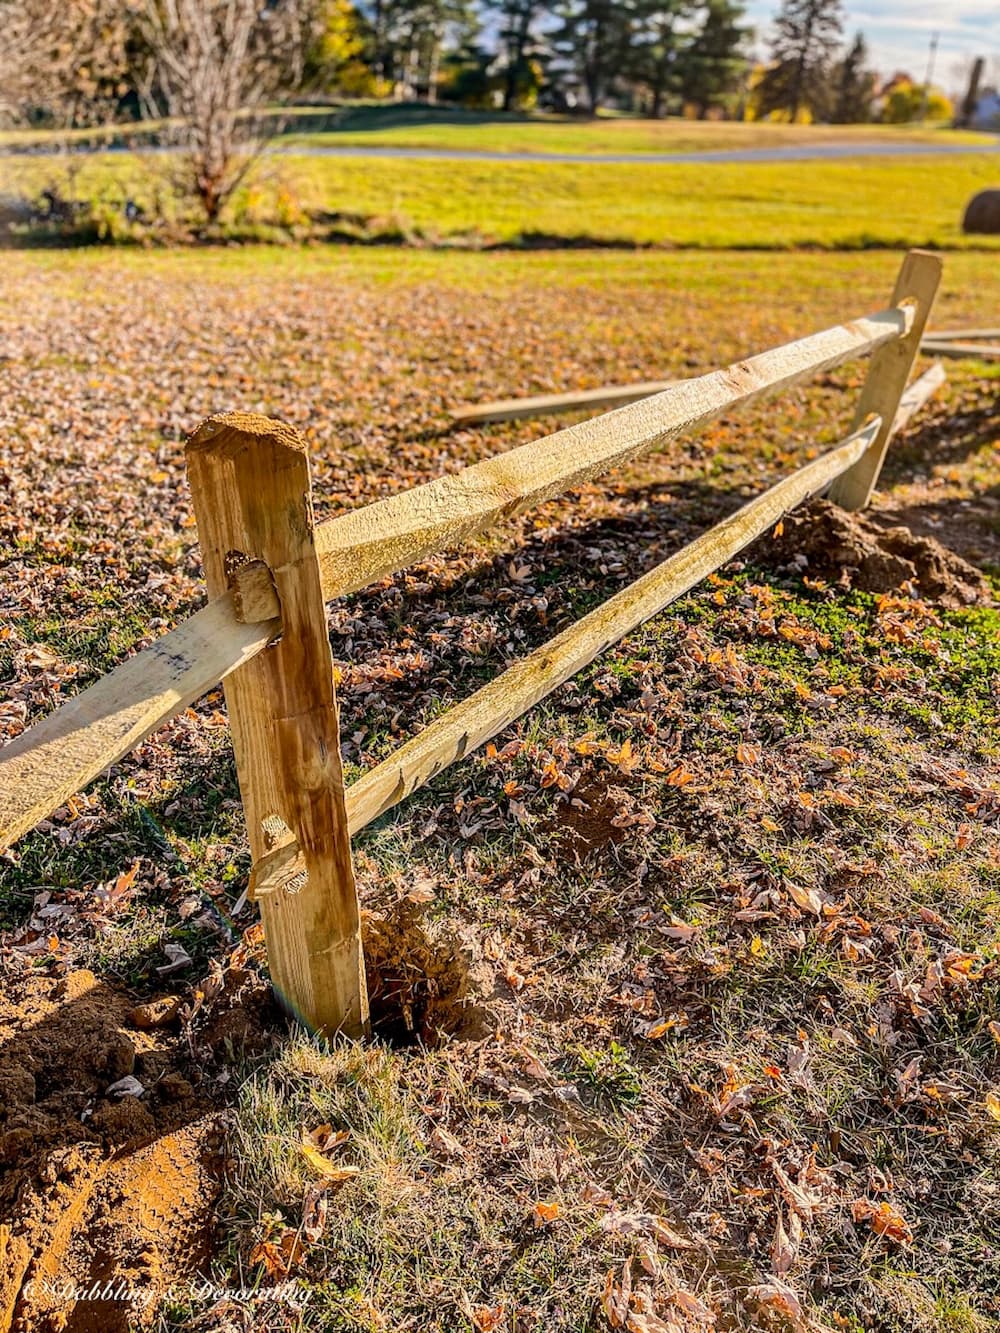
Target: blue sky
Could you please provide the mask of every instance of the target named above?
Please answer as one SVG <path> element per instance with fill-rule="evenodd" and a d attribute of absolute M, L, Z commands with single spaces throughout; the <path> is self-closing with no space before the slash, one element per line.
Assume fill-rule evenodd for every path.
<path fill-rule="evenodd" d="M 988 80 L 994 63 L 1000 64 L 1000 0 L 845 0 L 844 6 L 847 16 L 846 31 L 851 34 L 860 28 L 868 40 L 873 66 L 886 75 L 903 68 L 922 80 L 926 70 L 931 33 L 938 32 L 940 36 L 934 81 L 949 89 L 964 81 L 956 73 L 956 66 L 977 55 L 986 56 Z M 778 7 L 779 0 L 748 0 L 748 16 L 758 30 L 758 48 L 763 52 L 769 25 Z M 995 81 L 998 70 L 995 65 L 992 74 Z"/>

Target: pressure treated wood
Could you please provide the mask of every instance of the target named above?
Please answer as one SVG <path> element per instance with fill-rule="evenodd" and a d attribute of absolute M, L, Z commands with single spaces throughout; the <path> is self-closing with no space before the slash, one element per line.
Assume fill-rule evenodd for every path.
<path fill-rule="evenodd" d="M 237 621 L 231 596 L 227 593 L 40 720 L 0 750 L 0 849 L 8 846 L 39 823 L 184 708 L 262 650 L 281 627 L 277 620 L 249 625 Z"/>
<path fill-rule="evenodd" d="M 951 341 L 945 340 L 936 342 L 925 339 L 921 350 L 928 354 L 955 359 L 978 359 L 984 361 L 993 361 L 1000 360 L 1000 346 L 986 343 Z"/>
<path fill-rule="evenodd" d="M 188 442 L 187 461 L 209 594 L 225 593 L 234 562 L 261 561 L 271 570 L 280 603 L 282 634 L 266 651 L 225 678 L 224 686 L 272 979 L 286 1007 L 315 1031 L 361 1036 L 368 1028 L 368 1011 L 358 905 L 346 818 L 333 668 L 315 541 L 307 450 L 295 430 L 263 417 L 236 413 L 207 420 Z M 260 874 L 270 855 L 295 841 L 298 850 L 277 873 Z"/>
<path fill-rule="evenodd" d="M 892 433 L 894 435 L 903 430 L 914 415 L 946 382 L 947 378 L 945 369 L 939 361 L 935 361 L 920 377 L 907 386 L 897 410 Z"/>
<path fill-rule="evenodd" d="M 883 427 L 867 453 L 855 466 L 841 476 L 831 488 L 830 499 L 849 511 L 860 510 L 868 504 L 877 482 L 895 425 L 896 414 L 919 351 L 925 327 L 938 287 L 942 270 L 941 257 L 926 251 L 912 250 L 904 258 L 892 296 L 892 306 L 907 304 L 913 315 L 912 323 L 904 336 L 880 347 L 872 357 L 855 415 L 855 426 L 865 421 L 874 413 L 883 419 Z"/>
<path fill-rule="evenodd" d="M 973 328 L 971 329 L 949 330 L 926 330 L 924 337 L 924 343 L 936 343 L 946 341 L 960 341 L 980 339 L 1000 339 L 1000 328 Z"/>
<path fill-rule="evenodd" d="M 501 400 L 454 409 L 451 418 L 456 424 L 467 425 L 495 423 L 583 409 L 595 409 L 622 405 L 640 400 L 673 387 L 675 380 L 657 380 L 629 385 L 608 386 L 566 393 Z"/>
<path fill-rule="evenodd" d="M 464 541 L 500 521 L 592 479 L 769 392 L 792 385 L 886 344 L 895 343 L 911 329 L 913 309 L 893 308 L 792 342 L 703 376 L 680 382 L 664 392 L 546 437 L 320 525 L 316 535 L 324 592 L 327 600 L 363 588 L 423 558 Z"/>
<path fill-rule="evenodd" d="M 452 420 L 459 425 L 488 424 L 582 410 L 604 408 L 638 401 L 675 386 L 677 380 L 662 380 L 628 385 L 614 385 L 566 393 L 506 399 L 453 409 Z M 952 332 L 926 333 L 921 345 L 922 352 L 934 352 L 940 342 L 960 342 L 966 339 L 992 337 L 1000 338 L 1000 330 L 966 330 Z M 943 355 L 970 355 L 946 350 Z M 997 349 L 987 348 L 990 353 Z"/>
<path fill-rule="evenodd" d="M 0 848 L 10 845 L 200 695 L 262 650 L 281 628 L 277 617 L 258 623 L 241 623 L 229 590 L 195 616 L 40 721 L 0 751 Z M 317 544 L 326 550 L 324 597 L 353 591 L 459 538 L 454 516 L 466 492 L 480 497 L 479 511 L 459 523 L 466 536 L 489 526 L 492 520 L 531 504 L 522 480 L 534 446 L 528 445 L 439 482 L 326 523 L 316 531 Z M 711 376 L 672 388 L 653 425 L 645 415 L 617 413 L 602 420 L 616 423 L 609 439 L 603 427 L 598 437 L 603 446 L 634 453 L 630 431 L 639 427 L 647 449 L 651 432 L 664 427 L 671 436 L 683 429 L 683 422 L 698 424 L 725 409 L 708 406 L 709 417 L 697 418 L 697 405 L 707 400 L 704 385 L 694 406 L 686 390 Z M 259 563 L 235 568 L 230 580 L 245 619 L 278 611 L 271 572 Z M 536 477 L 533 495 L 557 493 L 578 479 L 587 460 L 574 458 L 571 445 L 590 441 L 575 428 L 539 442 L 548 448 L 555 441 L 560 476 L 553 483 L 551 453 L 544 477 Z M 756 372 L 740 381 L 751 387 L 780 368 L 798 378 L 817 369 L 815 340 L 809 339 L 755 359 Z M 727 407 L 740 402 L 739 388 L 712 383 L 707 392 L 713 404 L 724 393 Z M 876 337 L 890 337 L 905 326 L 905 318 L 892 311 L 877 327 Z M 382 549 L 377 535 L 384 520 L 390 532 L 391 551 Z M 852 339 L 848 357 L 866 344 L 869 330 L 861 330 L 860 343 Z M 503 469 L 516 464 L 505 491 Z M 351 542 L 368 543 L 352 558 Z M 425 511 L 437 520 L 428 528 L 421 519 Z M 266 857 L 256 878 L 266 882 Z M 679 405 L 673 396 L 679 386 L 686 391 Z M 858 335 L 860 322 L 846 327 Z"/>
<path fill-rule="evenodd" d="M 353 834 L 498 733 L 640 624 L 653 617 L 773 526 L 789 510 L 820 491 L 865 453 L 882 425 L 876 417 L 837 448 L 782 480 L 674 555 L 445 714 L 349 788 L 347 795 L 348 820 Z"/>

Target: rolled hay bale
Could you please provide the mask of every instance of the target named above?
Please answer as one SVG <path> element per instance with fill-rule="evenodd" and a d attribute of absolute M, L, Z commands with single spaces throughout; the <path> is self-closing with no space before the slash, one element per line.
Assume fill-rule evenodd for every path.
<path fill-rule="evenodd" d="M 968 203 L 963 219 L 962 228 L 965 233 L 988 234 L 1000 234 L 1000 189 L 986 189 L 976 194 Z"/>

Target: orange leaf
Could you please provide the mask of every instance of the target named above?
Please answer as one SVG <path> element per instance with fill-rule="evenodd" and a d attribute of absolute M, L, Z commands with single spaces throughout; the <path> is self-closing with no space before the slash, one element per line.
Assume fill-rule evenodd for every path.
<path fill-rule="evenodd" d="M 560 1213 L 560 1208 L 557 1202 L 550 1203 L 542 1201 L 536 1201 L 533 1208 L 532 1217 L 535 1227 L 539 1228 L 548 1225 L 557 1219 Z"/>
<path fill-rule="evenodd" d="M 867 1220 L 876 1234 L 905 1246 L 914 1240 L 912 1232 L 902 1215 L 886 1201 L 876 1204 L 871 1200 L 862 1198 L 856 1200 L 852 1206 L 852 1215 L 856 1222 Z"/>

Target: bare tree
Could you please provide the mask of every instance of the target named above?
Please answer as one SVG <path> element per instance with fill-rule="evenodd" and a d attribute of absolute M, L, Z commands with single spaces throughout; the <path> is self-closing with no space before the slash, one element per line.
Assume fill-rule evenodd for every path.
<path fill-rule="evenodd" d="M 47 116 L 61 128 L 98 123 L 109 118 L 127 88 L 129 26 L 125 11 L 112 0 L 63 0 L 56 6 L 49 0 L 0 0 L 0 115 L 15 121 L 30 114 Z"/>
<path fill-rule="evenodd" d="M 148 112 L 165 116 L 185 146 L 184 183 L 199 202 L 209 224 L 214 223 L 268 140 L 268 119 L 264 114 L 267 101 L 300 84 L 306 52 L 317 36 L 320 6 L 308 0 L 274 0 L 264 7 L 259 0 L 138 0 L 136 11 L 137 30 L 148 52 L 145 74 L 140 81 L 141 96 Z"/>

